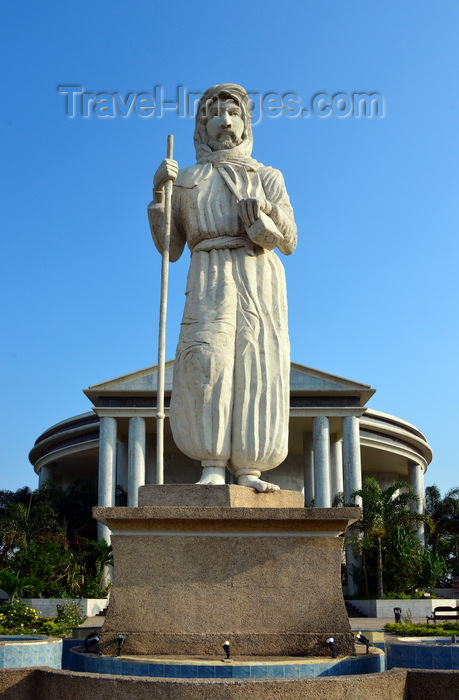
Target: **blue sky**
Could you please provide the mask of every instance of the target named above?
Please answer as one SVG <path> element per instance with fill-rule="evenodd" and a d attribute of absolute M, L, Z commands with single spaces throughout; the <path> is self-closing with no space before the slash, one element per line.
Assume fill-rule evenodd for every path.
<path fill-rule="evenodd" d="M 459 483 L 457 452 L 458 400 L 458 164 L 459 160 L 457 79 L 459 7 L 456 2 L 383 2 L 324 0 L 274 2 L 186 3 L 78 1 L 3 2 L 0 49 L 4 73 L 1 92 L 2 232 L 2 442 L 1 488 L 36 487 L 37 480 L 27 456 L 37 436 L 54 423 L 91 409 L 83 388 L 156 363 L 160 260 L 150 239 L 146 214 L 154 171 L 165 154 L 167 133 L 175 134 L 175 155 L 182 167 L 193 164 L 193 120 L 170 110 L 162 116 L 96 116 L 68 118 L 59 86 L 74 85 L 92 93 L 152 93 L 155 85 L 164 88 L 164 99 L 173 101 L 179 84 L 189 92 L 201 92 L 215 83 L 236 82 L 257 95 L 294 93 L 308 109 L 315 94 L 380 93 L 385 103 L 384 117 L 264 116 L 254 128 L 254 157 L 283 171 L 299 229 L 298 251 L 286 259 L 292 360 L 305 365 L 371 385 L 378 390 L 368 405 L 413 423 L 427 436 L 435 455 L 425 483 L 436 483 L 443 492 Z M 179 327 L 188 260 L 186 254 L 171 268 L 167 358 L 173 357 Z"/>

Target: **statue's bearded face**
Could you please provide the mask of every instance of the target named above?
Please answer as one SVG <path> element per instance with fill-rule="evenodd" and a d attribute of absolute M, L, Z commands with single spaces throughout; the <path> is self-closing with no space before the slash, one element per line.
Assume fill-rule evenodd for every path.
<path fill-rule="evenodd" d="M 232 148 L 241 143 L 244 131 L 244 122 L 242 112 L 237 102 L 231 99 L 216 99 L 208 108 L 208 116 L 206 126 L 209 147 L 214 151 Z"/>

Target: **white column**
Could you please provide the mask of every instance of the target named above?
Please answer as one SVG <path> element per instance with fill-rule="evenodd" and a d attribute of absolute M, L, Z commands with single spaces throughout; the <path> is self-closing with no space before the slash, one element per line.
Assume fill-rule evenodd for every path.
<path fill-rule="evenodd" d="M 421 465 L 413 462 L 408 463 L 408 482 L 412 488 L 415 494 L 419 499 L 418 505 L 414 508 L 416 512 L 423 513 L 424 511 L 424 484 L 423 471 Z"/>
<path fill-rule="evenodd" d="M 425 499 L 424 490 L 424 476 L 422 466 L 413 462 L 409 462 L 408 467 L 408 482 L 419 500 L 417 505 L 412 502 L 412 508 L 415 512 L 424 513 L 424 503 Z M 424 524 L 420 523 L 417 527 L 417 535 L 422 544 L 424 544 Z"/>
<path fill-rule="evenodd" d="M 342 442 L 337 434 L 332 434 L 331 437 L 330 449 L 331 463 L 331 499 L 332 503 L 337 494 L 343 492 L 343 469 L 342 446 Z"/>
<path fill-rule="evenodd" d="M 421 466 L 420 473 L 420 512 L 424 514 L 425 510 L 425 490 L 424 471 Z"/>
<path fill-rule="evenodd" d="M 361 490 L 362 484 L 361 467 L 360 446 L 359 421 L 357 416 L 345 416 L 342 421 L 343 443 L 343 475 L 344 497 L 346 504 L 352 500 L 352 493 L 357 490 Z M 361 498 L 357 497 L 355 500 L 356 505 L 361 505 Z"/>
<path fill-rule="evenodd" d="M 107 507 L 113 506 L 115 502 L 116 474 L 117 422 L 115 418 L 103 415 L 100 419 L 99 455 L 98 490 L 98 506 Z M 101 523 L 98 523 L 98 539 L 104 538 L 108 542 L 110 542 L 110 532 L 109 528 Z"/>
<path fill-rule="evenodd" d="M 311 432 L 303 432 L 303 455 L 304 477 L 304 495 L 306 504 L 310 504 L 314 499 L 314 473 L 313 450 L 313 441 Z"/>
<path fill-rule="evenodd" d="M 313 418 L 313 439 L 314 461 L 314 472 L 315 506 L 325 508 L 331 506 L 330 491 L 330 447 L 329 420 L 326 416 L 320 415 Z"/>
<path fill-rule="evenodd" d="M 129 419 L 128 454 L 128 489 L 127 506 L 138 506 L 138 488 L 145 484 L 145 419 L 139 416 L 135 416 Z"/>
<path fill-rule="evenodd" d="M 46 481 L 51 480 L 52 480 L 53 477 L 52 472 L 52 467 L 48 465 L 44 465 L 46 466 L 42 466 L 39 472 L 39 481 L 38 488 L 42 487 Z"/>

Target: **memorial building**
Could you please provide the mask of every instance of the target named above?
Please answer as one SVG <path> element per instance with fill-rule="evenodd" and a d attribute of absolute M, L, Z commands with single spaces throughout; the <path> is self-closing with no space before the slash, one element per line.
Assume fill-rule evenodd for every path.
<path fill-rule="evenodd" d="M 304 492 L 306 504 L 318 507 L 330 507 L 337 493 L 344 492 L 346 502 L 355 490 L 361 487 L 362 477 L 373 476 L 384 489 L 399 480 L 408 481 L 421 501 L 418 509 L 423 510 L 424 475 L 432 458 L 432 451 L 423 434 L 414 426 L 400 418 L 368 408 L 367 403 L 375 392 L 370 386 L 336 376 L 292 362 L 290 376 L 289 450 L 287 458 L 280 466 L 264 474 L 265 478 L 285 489 Z M 92 404 L 92 411 L 65 419 L 51 427 L 38 437 L 29 457 L 41 484 L 50 479 L 64 486 L 79 478 L 88 479 L 98 486 L 98 506 L 115 506 L 116 491 L 127 494 L 127 506 L 137 506 L 138 487 L 145 484 L 154 484 L 156 479 L 156 399 L 157 367 L 153 366 L 90 387 L 84 392 Z M 165 483 L 194 483 L 200 479 L 200 464 L 181 453 L 173 441 L 168 419 L 168 409 L 172 384 L 173 360 L 166 363 L 165 394 Z M 100 523 L 100 536 L 109 536 Z"/>

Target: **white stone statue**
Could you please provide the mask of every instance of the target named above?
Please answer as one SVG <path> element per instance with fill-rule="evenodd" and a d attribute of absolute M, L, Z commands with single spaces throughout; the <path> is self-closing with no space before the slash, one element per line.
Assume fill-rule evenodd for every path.
<path fill-rule="evenodd" d="M 231 83 L 210 87 L 199 102 L 194 138 L 197 164 L 179 171 L 177 161 L 163 160 L 154 176 L 154 198 L 148 209 L 151 232 L 157 248 L 161 252 L 164 209 L 164 186 L 167 180 L 173 180 L 170 260 L 178 260 L 186 243 L 191 251 L 184 312 L 175 360 L 170 412 L 170 423 L 175 443 L 184 454 L 201 462 L 203 469 L 199 484 L 225 484 L 226 468 L 236 475 L 238 484 L 251 487 L 261 492 L 278 490 L 278 486 L 260 479 L 261 473 L 276 467 L 286 458 L 288 449 L 289 397 L 289 375 L 290 367 L 286 291 L 284 269 L 273 247 L 285 254 L 291 254 L 296 246 L 297 234 L 292 210 L 281 173 L 250 158 L 253 144 L 248 95 L 242 87 Z"/>

